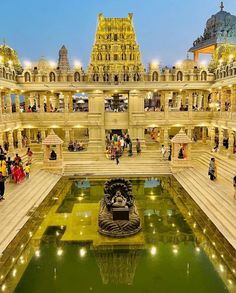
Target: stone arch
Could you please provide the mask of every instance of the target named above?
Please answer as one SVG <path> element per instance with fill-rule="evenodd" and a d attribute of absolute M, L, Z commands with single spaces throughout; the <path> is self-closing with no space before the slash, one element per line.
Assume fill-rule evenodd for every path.
<path fill-rule="evenodd" d="M 177 81 L 183 81 L 183 75 L 182 71 L 178 71 L 177 74 Z"/>
<path fill-rule="evenodd" d="M 79 72 L 75 72 L 74 75 L 74 81 L 76 82 L 80 81 L 80 73 Z"/>
<path fill-rule="evenodd" d="M 99 77 L 97 73 L 93 74 L 93 80 L 94 82 L 98 82 L 99 81 Z"/>
<path fill-rule="evenodd" d="M 54 72 L 50 72 L 49 75 L 49 81 L 52 82 L 56 82 L 56 74 Z"/>
<path fill-rule="evenodd" d="M 158 81 L 158 75 L 157 71 L 154 71 L 152 75 L 152 81 Z"/>
<path fill-rule="evenodd" d="M 29 72 L 25 72 L 24 77 L 25 82 L 31 82 L 31 76 Z"/>
<path fill-rule="evenodd" d="M 201 74 L 201 81 L 206 81 L 207 79 L 207 72 L 206 71 L 202 71 Z"/>

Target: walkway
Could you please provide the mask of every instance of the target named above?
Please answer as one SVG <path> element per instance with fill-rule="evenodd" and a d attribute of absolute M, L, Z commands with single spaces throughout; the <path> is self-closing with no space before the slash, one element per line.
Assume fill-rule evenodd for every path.
<path fill-rule="evenodd" d="M 61 176 L 53 174 L 43 170 L 40 170 L 34 166 L 29 180 L 26 180 L 20 184 L 6 183 L 6 187 L 5 200 L 0 202 L 0 254 L 2 254 L 5 249 L 25 223 L 27 222 L 30 217 L 31 211 L 38 207 L 56 183 L 57 183 Z"/>
<path fill-rule="evenodd" d="M 236 200 L 233 199 L 233 195 L 234 191 L 232 185 L 232 179 L 236 172 L 236 160 L 231 160 L 219 155 L 213 155 L 212 153 L 197 154 L 193 167 L 174 174 L 175 177 L 204 212 L 216 226 L 218 229 L 236 250 Z M 208 179 L 208 167 L 210 158 L 215 156 L 218 167 L 218 175 L 217 180 L 213 182 Z"/>

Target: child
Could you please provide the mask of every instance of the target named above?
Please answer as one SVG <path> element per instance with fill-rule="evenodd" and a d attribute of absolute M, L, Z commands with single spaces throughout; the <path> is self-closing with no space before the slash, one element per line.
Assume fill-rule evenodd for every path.
<path fill-rule="evenodd" d="M 30 171 L 30 164 L 28 163 L 26 163 L 26 165 L 24 169 L 26 177 L 26 179 L 29 179 Z"/>

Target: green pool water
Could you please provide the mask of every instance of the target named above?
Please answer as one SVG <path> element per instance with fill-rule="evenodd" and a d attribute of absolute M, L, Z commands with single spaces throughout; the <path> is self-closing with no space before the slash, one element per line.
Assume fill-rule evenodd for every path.
<path fill-rule="evenodd" d="M 129 292 L 145 293 L 158 292 L 164 293 L 181 292 L 212 293 L 223 292 L 235 292 L 235 283 L 234 269 L 230 260 L 230 252 L 222 246 L 223 240 L 218 236 L 211 223 L 206 223 L 206 218 L 186 195 L 181 187 L 172 177 L 159 177 L 161 178 L 132 179 L 133 192 L 142 222 L 142 231 L 128 240 L 110 239 L 98 234 L 96 224 L 99 201 L 103 194 L 104 179 L 88 179 L 68 180 L 60 198 L 54 198 L 54 202 L 38 228 L 34 232 L 31 239 L 24 248 L 12 267 L 2 285 L 5 292 L 37 292 L 41 293 L 52 292 L 97 292 L 101 293 L 120 292 L 124 293 Z"/>

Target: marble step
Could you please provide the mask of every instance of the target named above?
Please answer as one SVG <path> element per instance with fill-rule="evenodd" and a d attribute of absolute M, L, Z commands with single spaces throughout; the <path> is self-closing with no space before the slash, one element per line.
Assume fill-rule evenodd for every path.
<path fill-rule="evenodd" d="M 230 213 L 228 213 L 228 209 L 231 207 L 227 207 L 227 211 L 222 209 L 222 202 L 218 202 L 217 205 L 213 196 L 212 191 L 210 192 L 205 190 L 206 184 L 201 181 L 199 182 L 195 179 L 190 177 L 189 172 L 184 171 L 174 175 L 179 182 L 203 211 L 211 220 L 232 245 L 236 248 L 236 236 L 235 219 L 232 215 L 232 209 Z M 195 175 L 197 172 L 197 170 L 193 170 Z"/>

